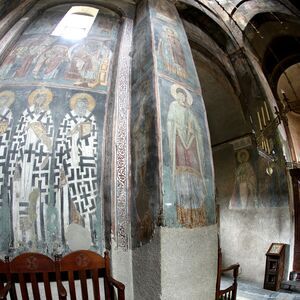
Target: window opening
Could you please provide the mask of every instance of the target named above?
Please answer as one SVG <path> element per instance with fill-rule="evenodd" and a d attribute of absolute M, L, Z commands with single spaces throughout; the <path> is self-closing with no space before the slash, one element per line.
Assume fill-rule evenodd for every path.
<path fill-rule="evenodd" d="M 73 6 L 66 14 L 56 27 L 54 31 L 53 31 L 51 35 L 56 36 L 60 36 L 66 39 L 77 40 L 85 38 L 88 34 L 93 24 L 99 10 L 95 8 L 91 7 L 81 6 Z"/>

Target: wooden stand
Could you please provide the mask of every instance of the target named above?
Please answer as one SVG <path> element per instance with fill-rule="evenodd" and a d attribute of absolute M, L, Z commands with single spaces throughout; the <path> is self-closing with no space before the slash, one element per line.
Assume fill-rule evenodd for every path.
<path fill-rule="evenodd" d="M 272 243 L 266 254 L 266 267 L 265 272 L 264 289 L 275 291 L 279 290 L 283 277 L 284 272 L 285 252 L 285 244 L 276 243 Z"/>

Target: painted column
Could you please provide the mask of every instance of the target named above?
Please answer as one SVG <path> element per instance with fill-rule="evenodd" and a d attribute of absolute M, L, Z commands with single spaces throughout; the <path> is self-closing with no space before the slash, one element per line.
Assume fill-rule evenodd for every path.
<path fill-rule="evenodd" d="M 131 152 L 132 156 L 133 200 L 133 246 L 142 246 L 133 252 L 133 272 L 136 299 L 148 299 L 144 290 L 148 288 L 152 299 L 159 297 L 153 294 L 153 284 L 161 299 L 200 299 L 207 300 L 214 299 L 217 264 L 217 228 L 215 224 L 214 182 L 213 165 L 206 113 L 200 86 L 187 37 L 175 6 L 171 1 L 159 0 L 147 0 L 139 2 L 134 37 L 132 115 L 131 139 L 132 145 Z M 143 285 L 142 273 L 138 271 L 138 265 L 143 262 L 147 275 L 146 281 L 153 283 Z M 158 271 L 153 265 L 160 266 Z"/>

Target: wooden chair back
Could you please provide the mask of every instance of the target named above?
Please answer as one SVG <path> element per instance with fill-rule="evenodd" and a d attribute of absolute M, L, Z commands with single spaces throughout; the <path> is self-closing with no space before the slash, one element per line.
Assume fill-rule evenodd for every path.
<path fill-rule="evenodd" d="M 55 280 L 55 262 L 50 258 L 42 254 L 36 253 L 25 253 L 20 255 L 13 259 L 10 263 L 10 272 L 14 282 L 19 282 L 22 298 L 24 300 L 32 300 L 28 292 L 27 283 L 31 283 L 32 292 L 34 300 L 40 300 L 45 298 L 41 296 L 39 286 L 39 282 L 41 282 L 43 286 L 45 292 L 46 300 L 53 300 L 50 282 L 50 277 L 52 277 L 51 280 Z"/>
<path fill-rule="evenodd" d="M 236 300 L 237 294 L 237 280 L 239 269 L 239 264 L 235 264 L 228 267 L 229 268 L 222 269 L 222 254 L 221 249 L 222 248 L 218 247 L 218 270 L 217 274 L 216 291 L 216 300 Z M 222 274 L 229 271 L 233 271 L 232 272 L 233 281 L 231 285 L 225 289 L 221 289 L 221 278 Z"/>
<path fill-rule="evenodd" d="M 81 250 L 70 253 L 59 260 L 60 271 L 58 275 L 62 281 L 67 280 L 69 288 L 68 299 L 75 300 L 79 298 L 84 300 L 93 299 L 97 300 L 104 299 L 114 299 L 113 292 L 108 282 L 110 275 L 110 263 L 108 253 L 105 253 L 105 258 L 96 253 L 88 250 Z M 99 278 L 103 278 L 105 295 L 100 294 L 100 290 Z M 76 289 L 75 282 L 78 278 L 80 281 L 80 289 Z M 91 282 L 93 293 L 88 289 L 88 282 L 89 278 Z M 77 293 L 81 293 L 80 297 Z M 93 294 L 93 297 L 90 295 Z"/>
<path fill-rule="evenodd" d="M 5 261 L 4 261 L 0 259 L 0 291 L 2 291 L 10 280 L 9 262 L 8 258 L 6 258 Z M 3 296 L 3 300 L 4 299 L 6 300 L 6 297 Z M 2 297 L 0 297 L 1 300 L 2 298 Z"/>

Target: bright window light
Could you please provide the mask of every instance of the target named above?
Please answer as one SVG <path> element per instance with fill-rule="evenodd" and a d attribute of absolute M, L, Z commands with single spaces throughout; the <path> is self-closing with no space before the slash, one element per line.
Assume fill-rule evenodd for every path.
<path fill-rule="evenodd" d="M 60 22 L 52 33 L 52 35 L 56 36 L 60 36 L 66 39 L 74 40 L 78 40 L 86 37 L 93 24 L 99 10 L 91 7 L 79 6 L 73 6 L 67 13 Z"/>

